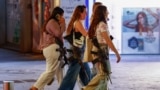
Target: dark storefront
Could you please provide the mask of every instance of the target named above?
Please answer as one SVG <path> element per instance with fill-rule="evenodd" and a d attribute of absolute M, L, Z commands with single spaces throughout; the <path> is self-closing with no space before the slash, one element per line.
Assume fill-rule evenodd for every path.
<path fill-rule="evenodd" d="M 38 48 L 41 28 L 42 24 L 45 20 L 45 19 L 49 17 L 50 10 L 53 8 L 54 4 L 54 0 L 0 0 L 0 7 L 1 11 L 0 20 L 0 47 L 18 51 L 21 52 L 27 53 L 30 52 L 39 53 L 40 51 Z"/>

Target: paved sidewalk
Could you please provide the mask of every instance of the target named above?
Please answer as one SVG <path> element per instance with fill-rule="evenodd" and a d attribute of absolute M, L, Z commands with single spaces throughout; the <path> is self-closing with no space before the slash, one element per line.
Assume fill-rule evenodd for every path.
<path fill-rule="evenodd" d="M 137 55 L 122 55 L 122 60 L 121 62 L 117 64 L 115 59 L 117 58 L 113 55 L 112 54 L 110 60 L 111 58 L 112 72 L 111 78 L 112 80 L 112 84 L 109 83 L 110 89 L 111 90 L 160 90 L 160 69 L 159 71 L 160 65 L 160 56 L 156 55 L 147 55 L 143 56 Z M 44 71 L 45 67 L 45 62 L 43 58 L 39 55 L 23 54 L 16 52 L 8 50 L 0 49 L 0 90 L 3 90 L 3 81 L 6 80 L 10 80 L 15 82 L 14 85 L 14 90 L 29 90 L 29 88 L 36 80 L 43 71 Z M 56 80 L 55 81 L 51 86 L 46 86 L 44 90 L 57 90 L 58 86 L 58 84 Z M 79 88 L 78 83 L 77 83 L 74 90 L 79 90 Z"/>
<path fill-rule="evenodd" d="M 3 90 L 3 81 L 14 81 L 14 90 L 29 90 L 29 89 L 34 83 L 40 75 L 45 69 L 45 61 L 42 55 L 36 54 L 26 54 L 13 51 L 5 49 L 1 49 L 0 47 L 0 90 Z M 58 83 L 56 79 L 51 86 L 47 86 L 43 89 L 46 90 L 57 90 L 58 88 Z M 75 90 L 79 90 L 79 86 L 78 83 L 76 83 Z M 68 68 L 66 67 L 65 67 L 66 69 Z"/>

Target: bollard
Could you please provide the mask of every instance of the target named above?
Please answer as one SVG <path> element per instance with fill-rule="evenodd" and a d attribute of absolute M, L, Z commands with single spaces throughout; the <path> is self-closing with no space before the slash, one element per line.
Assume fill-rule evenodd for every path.
<path fill-rule="evenodd" d="M 14 81 L 3 81 L 3 90 L 14 90 Z"/>

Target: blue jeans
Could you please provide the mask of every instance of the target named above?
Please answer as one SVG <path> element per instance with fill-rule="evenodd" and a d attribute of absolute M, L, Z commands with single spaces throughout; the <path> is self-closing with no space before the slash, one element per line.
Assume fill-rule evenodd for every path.
<path fill-rule="evenodd" d="M 77 79 L 79 73 L 79 75 L 81 80 L 84 85 L 87 85 L 89 82 L 91 78 L 91 74 L 90 69 L 88 63 L 83 63 L 84 68 L 88 76 L 88 78 L 86 75 L 83 69 L 78 62 L 78 60 L 74 60 L 72 61 L 71 61 L 67 72 L 58 90 L 73 90 L 74 87 Z"/>

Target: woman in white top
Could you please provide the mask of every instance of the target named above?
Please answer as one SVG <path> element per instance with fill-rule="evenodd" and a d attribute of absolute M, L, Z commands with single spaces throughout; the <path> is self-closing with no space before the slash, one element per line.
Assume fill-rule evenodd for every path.
<path fill-rule="evenodd" d="M 108 90 L 107 82 L 105 81 L 109 81 L 109 74 L 111 73 L 110 69 L 109 58 L 109 48 L 116 54 L 117 58 L 117 63 L 120 62 L 121 57 L 111 40 L 110 37 L 108 30 L 107 20 L 106 19 L 108 18 L 108 14 L 107 7 L 102 5 L 101 5 L 96 8 L 90 27 L 88 32 L 88 36 L 91 40 L 92 39 L 93 44 L 92 51 L 96 53 L 91 54 L 94 60 L 92 61 L 94 64 L 96 68 L 97 73 L 89 83 L 87 86 L 83 87 L 83 90 Z M 99 47 L 96 46 L 99 45 Z M 95 42 L 96 41 L 98 42 Z"/>

